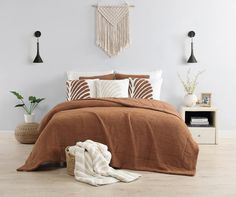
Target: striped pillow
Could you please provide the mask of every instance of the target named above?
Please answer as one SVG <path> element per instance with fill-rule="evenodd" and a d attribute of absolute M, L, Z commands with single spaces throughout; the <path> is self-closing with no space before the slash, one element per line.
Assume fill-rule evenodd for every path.
<path fill-rule="evenodd" d="M 129 97 L 134 98 L 149 99 L 153 99 L 153 88 L 149 80 L 148 79 L 140 78 L 129 78 Z"/>
<path fill-rule="evenodd" d="M 66 82 L 67 90 L 67 99 L 68 101 L 84 99 L 92 98 L 96 97 L 96 93 L 95 82 L 97 80 L 69 80 Z"/>

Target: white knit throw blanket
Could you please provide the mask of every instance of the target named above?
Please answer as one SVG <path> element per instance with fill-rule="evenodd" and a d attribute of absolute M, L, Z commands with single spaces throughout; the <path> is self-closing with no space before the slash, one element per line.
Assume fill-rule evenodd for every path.
<path fill-rule="evenodd" d="M 119 53 L 120 52 L 130 44 L 129 29 L 129 8 L 128 4 L 122 4 L 124 5 L 108 6 L 102 6 L 98 5 L 96 11 L 96 42 L 97 46 L 104 50 L 110 57 L 118 55 Z"/>
<path fill-rule="evenodd" d="M 76 180 L 82 182 L 95 186 L 99 186 L 102 185 L 115 183 L 119 181 L 126 182 L 130 182 L 138 179 L 141 175 L 122 170 L 116 170 L 109 166 L 111 159 L 111 154 L 108 150 L 107 146 L 90 140 L 86 140 L 85 142 L 78 142 L 75 146 L 71 146 L 68 151 L 75 156 L 75 168 L 74 172 Z"/>

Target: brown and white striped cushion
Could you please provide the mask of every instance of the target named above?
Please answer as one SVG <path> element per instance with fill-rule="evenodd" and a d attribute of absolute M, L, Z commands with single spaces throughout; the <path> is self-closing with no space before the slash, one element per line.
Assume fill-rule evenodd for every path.
<path fill-rule="evenodd" d="M 95 89 L 94 82 L 94 80 L 69 80 L 66 82 L 67 90 L 67 100 L 69 101 L 74 100 L 87 99 L 93 97 L 93 90 L 94 92 L 96 91 L 92 89 Z"/>
<path fill-rule="evenodd" d="M 134 98 L 151 99 L 153 99 L 153 89 L 151 84 L 148 79 L 140 78 L 129 78 L 129 97 Z"/>

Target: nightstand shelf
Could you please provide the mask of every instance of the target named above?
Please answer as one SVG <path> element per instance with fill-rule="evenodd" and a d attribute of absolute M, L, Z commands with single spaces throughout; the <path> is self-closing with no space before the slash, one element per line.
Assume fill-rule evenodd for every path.
<path fill-rule="evenodd" d="M 188 127 L 195 141 L 200 144 L 217 144 L 218 142 L 218 138 L 217 119 L 217 109 L 213 107 L 201 107 L 195 106 L 197 107 L 181 107 L 181 115 L 183 119 Z M 202 117 L 207 118 L 209 122 L 209 126 L 204 126 L 199 127 L 191 126 L 190 122 L 192 117 Z"/>

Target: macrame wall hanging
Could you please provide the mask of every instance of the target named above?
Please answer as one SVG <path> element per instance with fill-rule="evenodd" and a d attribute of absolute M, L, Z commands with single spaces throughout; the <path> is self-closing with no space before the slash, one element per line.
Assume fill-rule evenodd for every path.
<path fill-rule="evenodd" d="M 96 42 L 97 46 L 104 50 L 105 53 L 110 57 L 118 55 L 124 48 L 128 47 L 130 43 L 129 22 L 129 7 L 135 7 L 133 6 L 128 4 L 127 2 L 123 1 L 123 3 L 115 5 L 109 5 L 101 4 L 99 1 L 98 4 L 94 7 L 96 7 Z"/>

